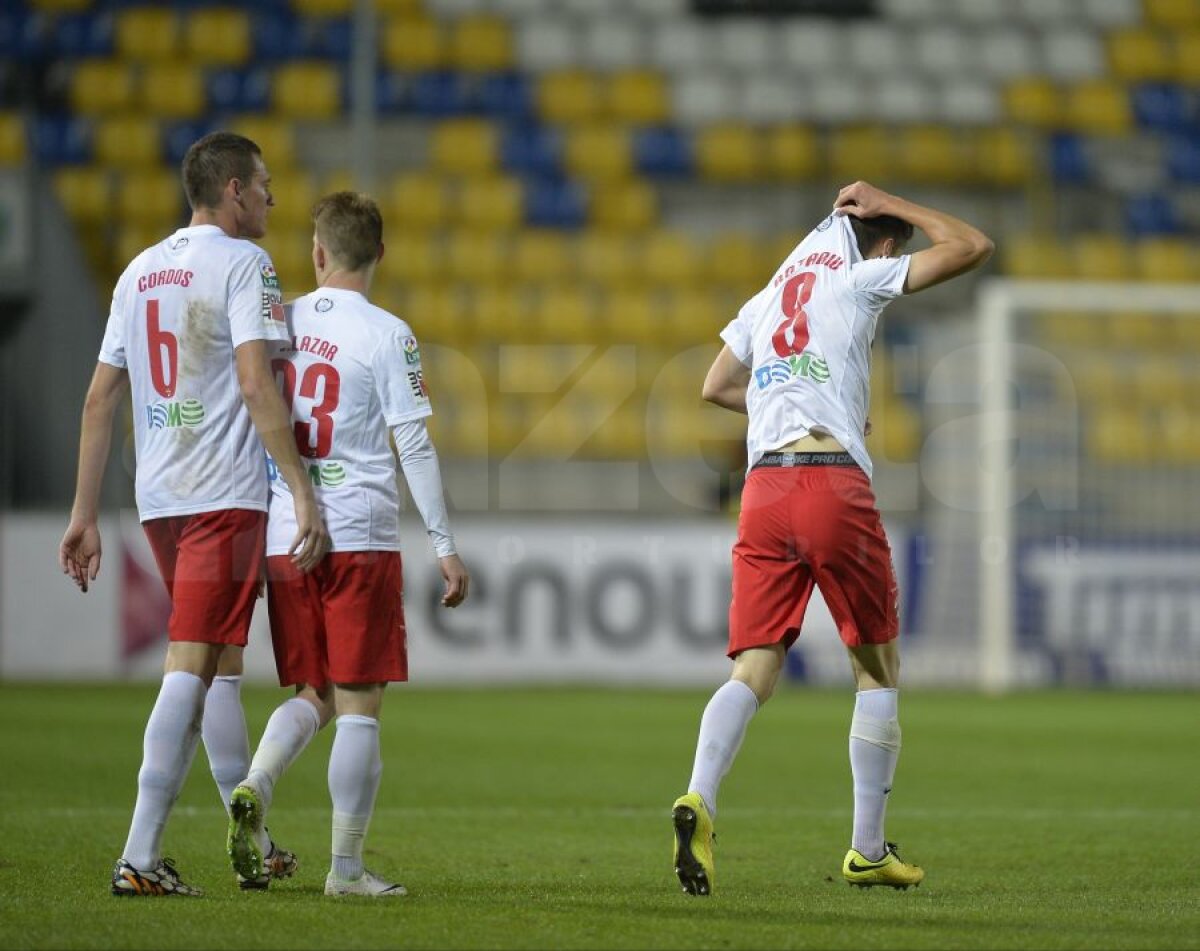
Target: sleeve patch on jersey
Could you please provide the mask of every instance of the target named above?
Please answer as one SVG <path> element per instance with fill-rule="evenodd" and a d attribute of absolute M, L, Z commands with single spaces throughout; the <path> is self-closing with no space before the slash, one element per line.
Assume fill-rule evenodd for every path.
<path fill-rule="evenodd" d="M 277 290 L 264 289 L 262 295 L 262 315 L 264 319 L 282 323 L 286 323 L 286 316 L 281 293 Z"/>
<path fill-rule="evenodd" d="M 405 356 L 406 364 L 413 365 L 420 363 L 420 355 L 419 346 L 414 336 L 409 336 L 402 339 L 401 345 Z"/>
<path fill-rule="evenodd" d="M 263 263 L 260 268 L 260 271 L 264 288 L 280 289 L 280 283 L 276 271 L 270 263 Z"/>
<path fill-rule="evenodd" d="M 419 369 L 413 371 L 409 371 L 407 375 L 414 398 L 420 401 L 428 401 L 429 397 L 427 388 L 423 378 L 423 371 Z"/>

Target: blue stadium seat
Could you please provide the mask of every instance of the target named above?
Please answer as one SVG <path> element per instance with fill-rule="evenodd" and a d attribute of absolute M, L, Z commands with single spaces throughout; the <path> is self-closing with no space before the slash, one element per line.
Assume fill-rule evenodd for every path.
<path fill-rule="evenodd" d="M 473 103 L 471 86 L 466 76 L 460 73 L 446 71 L 425 72 L 417 76 L 413 84 L 412 93 L 412 105 L 418 113 L 429 116 L 440 117 L 461 115 L 472 111 Z"/>
<path fill-rule="evenodd" d="M 351 20 L 347 18 L 337 18 L 310 21 L 311 31 L 309 43 L 309 55 L 326 58 L 348 63 L 351 57 L 353 45 L 353 29 Z"/>
<path fill-rule="evenodd" d="M 1175 181 L 1193 184 L 1200 184 L 1200 133 L 1189 136 L 1181 135 L 1171 137 L 1167 142 L 1166 151 L 1166 165 L 1168 173 Z"/>
<path fill-rule="evenodd" d="M 215 112 L 261 112 L 268 108 L 270 101 L 270 72 L 264 68 L 253 68 L 248 70 L 230 69 L 213 70 L 208 75 L 206 83 L 208 101 L 211 110 Z"/>
<path fill-rule="evenodd" d="M 1129 234 L 1140 237 L 1145 236 L 1176 234 L 1183 230 L 1181 219 L 1175 207 L 1166 194 L 1156 193 L 1131 196 L 1127 201 L 1124 209 L 1126 229 Z"/>
<path fill-rule="evenodd" d="M 20 40 L 26 17 L 15 11 L 2 11 L 0 15 L 0 57 L 7 59 L 15 59 L 20 49 Z"/>
<path fill-rule="evenodd" d="M 521 74 L 504 72 L 485 75 L 479 83 L 477 96 L 480 109 L 484 114 L 503 119 L 523 120 L 529 118 L 533 112 L 533 97 L 529 82 Z"/>
<path fill-rule="evenodd" d="M 560 173 L 563 149 L 563 137 L 559 130 L 535 124 L 516 124 L 505 128 L 500 145 L 500 159 L 504 168 L 516 174 L 533 177 L 551 177 Z"/>
<path fill-rule="evenodd" d="M 649 175 L 660 176 L 690 175 L 694 169 L 694 159 L 689 138 L 678 130 L 665 127 L 641 129 L 634 136 L 633 148 L 635 165 L 638 170 Z"/>
<path fill-rule="evenodd" d="M 18 10 L 5 13 L 0 19 L 0 50 L 5 56 L 24 61 L 35 61 L 47 56 L 51 43 L 51 20 L 46 16 L 30 15 Z"/>
<path fill-rule="evenodd" d="M 114 40 L 113 17 L 108 14 L 81 13 L 60 17 L 55 25 L 53 43 L 56 55 L 67 57 L 100 57 L 112 55 Z"/>
<path fill-rule="evenodd" d="M 1086 183 L 1091 177 L 1090 165 L 1082 137 L 1068 133 L 1057 133 L 1051 137 L 1049 143 L 1051 171 L 1056 182 L 1070 184 Z"/>
<path fill-rule="evenodd" d="M 33 136 L 34 153 L 39 163 L 47 165 L 81 164 L 89 161 L 91 154 L 91 132 L 89 123 L 85 120 L 76 118 L 41 117 L 36 120 Z"/>
<path fill-rule="evenodd" d="M 171 166 L 179 166 L 189 146 L 199 138 L 216 128 L 212 123 L 203 121 L 173 122 L 164 126 L 162 137 L 164 158 Z"/>
<path fill-rule="evenodd" d="M 1132 93 L 1132 102 L 1135 118 L 1140 127 L 1168 132 L 1184 131 L 1194 126 L 1198 112 L 1196 94 L 1177 85 L 1161 83 L 1136 85 Z"/>
<path fill-rule="evenodd" d="M 300 24 L 286 9 L 268 9 L 256 13 L 252 19 L 251 31 L 255 60 L 274 61 L 304 57 L 308 55 L 307 47 L 308 43 Z"/>
<path fill-rule="evenodd" d="M 382 70 L 376 76 L 376 106 L 381 113 L 388 114 L 394 114 L 402 112 L 409 108 L 411 96 L 411 80 L 406 74 L 395 71 Z"/>
<path fill-rule="evenodd" d="M 578 229 L 585 223 L 587 210 L 587 195 L 579 184 L 560 179 L 544 178 L 528 180 L 525 185 L 525 220 L 529 226 L 569 229 Z"/>

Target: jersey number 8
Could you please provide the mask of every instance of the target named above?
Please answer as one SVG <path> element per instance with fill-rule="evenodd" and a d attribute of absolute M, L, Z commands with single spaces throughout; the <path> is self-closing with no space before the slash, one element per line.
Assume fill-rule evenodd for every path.
<path fill-rule="evenodd" d="M 808 344 L 810 337 L 808 323 L 808 316 L 804 309 L 813 292 L 816 276 L 814 272 L 803 272 L 791 278 L 784 287 L 781 303 L 781 309 L 786 319 L 778 326 L 771 339 L 777 355 L 785 358 L 793 354 L 800 354 Z"/>

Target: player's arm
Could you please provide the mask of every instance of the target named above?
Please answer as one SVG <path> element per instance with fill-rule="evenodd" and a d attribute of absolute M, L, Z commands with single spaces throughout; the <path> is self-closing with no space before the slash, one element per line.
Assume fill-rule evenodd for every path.
<path fill-rule="evenodd" d="M 709 370 L 702 387 L 702 398 L 724 408 L 743 414 L 747 413 L 746 394 L 750 378 L 750 369 L 737 357 L 729 346 L 725 345 L 719 353 Z"/>
<path fill-rule="evenodd" d="M 861 181 L 845 187 L 840 191 L 835 202 L 835 211 L 839 214 L 849 214 L 861 218 L 890 215 L 908 222 L 925 233 L 932 243 L 932 247 L 911 254 L 904 293 L 914 293 L 939 284 L 982 265 L 994 251 L 994 243 L 985 234 L 966 222 L 948 214 L 892 195 Z"/>
<path fill-rule="evenodd" d="M 268 342 L 264 340 L 248 340 L 235 348 L 237 374 L 241 395 L 264 447 L 275 462 L 293 497 L 297 522 L 297 533 L 289 550 L 297 567 L 305 573 L 315 567 L 330 548 L 330 538 L 319 513 L 313 488 L 296 446 L 290 413 L 277 388 L 268 358 Z"/>
<path fill-rule="evenodd" d="M 116 409 L 126 390 L 129 378 L 126 370 L 101 361 L 97 365 L 85 399 L 82 415 L 76 491 L 69 525 L 60 545 L 58 557 L 61 568 L 83 592 L 87 592 L 89 583 L 98 576 L 101 560 L 101 540 L 97 523 L 102 482 L 110 449 L 112 425 Z"/>
<path fill-rule="evenodd" d="M 467 597 L 469 582 L 469 572 L 457 553 L 453 536 L 450 532 L 437 454 L 423 417 L 394 424 L 392 431 L 403 472 L 414 502 L 422 518 L 439 560 L 439 565 L 445 584 L 442 602 L 444 606 L 455 607 Z"/>

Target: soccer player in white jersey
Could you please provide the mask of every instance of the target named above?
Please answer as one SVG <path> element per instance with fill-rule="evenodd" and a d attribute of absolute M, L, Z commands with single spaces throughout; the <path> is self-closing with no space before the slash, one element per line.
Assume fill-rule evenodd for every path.
<path fill-rule="evenodd" d="M 231 862 L 242 877 L 257 878 L 270 842 L 263 825 L 279 777 L 324 724 L 336 715 L 336 731 L 327 772 L 333 808 L 332 861 L 325 888 L 326 895 L 402 896 L 406 890 L 363 868 L 362 849 L 380 780 L 379 717 L 385 683 L 407 680 L 406 632 L 403 609 L 396 463 L 387 436 L 393 435 L 405 478 L 435 549 L 445 583 L 442 604 L 454 608 L 467 596 L 469 578 L 449 529 L 437 456 L 424 422 L 431 413 L 417 342 L 408 325 L 366 299 L 376 264 L 383 252 L 381 215 L 375 202 L 361 194 L 339 191 L 314 206 L 313 259 L 318 289 L 296 301 L 290 311 L 291 345 L 281 349 L 273 364 L 292 413 L 299 450 L 305 458 L 332 538 L 332 552 L 312 574 L 299 573 L 286 554 L 294 526 L 289 486 L 273 480 L 268 529 L 268 605 L 280 685 L 296 685 L 297 695 L 280 705 L 270 718 L 244 783 L 233 792 L 228 842 Z"/>
<path fill-rule="evenodd" d="M 162 835 L 172 805 L 186 777 L 202 731 L 213 771 L 224 800 L 249 769 L 249 749 L 237 684 L 264 556 L 268 484 L 261 453 L 265 444 L 295 492 L 296 533 L 289 546 L 298 570 L 311 570 L 323 556 L 329 540 L 291 432 L 290 417 L 272 378 L 267 342 L 287 338 L 280 288 L 268 256 L 250 240 L 264 236 L 270 205 L 269 177 L 258 146 L 241 136 L 216 132 L 193 143 L 182 162 L 183 183 L 192 212 L 190 224 L 135 257 L 115 287 L 110 316 L 83 412 L 76 496 L 70 522 L 59 551 L 60 565 L 84 593 L 100 571 L 101 541 L 97 523 L 100 488 L 109 449 L 113 415 L 128 383 L 133 389 L 137 509 L 172 601 L 164 677 L 146 728 L 136 804 L 126 845 L 111 877 L 113 895 L 198 895 L 162 854 Z M 259 881 L 242 881 L 243 887 L 263 887 L 272 875 L 289 875 L 296 864 L 292 854 L 276 849 Z"/>
<path fill-rule="evenodd" d="M 854 792 L 852 845 L 843 862 L 843 875 L 851 885 L 906 888 L 923 880 L 924 871 L 899 859 L 895 845 L 884 840 L 884 814 L 900 747 L 898 715 L 898 592 L 889 549 L 870 484 L 871 462 L 864 443 L 869 397 L 870 351 L 879 314 L 894 297 L 923 290 L 982 265 L 993 250 L 992 241 L 968 223 L 857 182 L 840 190 L 832 212 L 788 255 L 766 287 L 746 303 L 721 334 L 725 343 L 703 383 L 702 398 L 748 416 L 748 472 L 733 555 L 733 583 L 728 654 L 733 660 L 731 679 L 716 691 L 703 713 L 689 790 L 673 804 L 675 871 L 686 894 L 710 895 L 714 882 L 712 846 L 718 788 L 736 756 L 749 721 L 774 690 L 789 648 L 797 639 L 814 585 L 819 587 L 848 650 L 857 688 L 849 745 Z M 933 246 L 911 254 L 899 254 L 915 227 L 923 231 Z"/>

